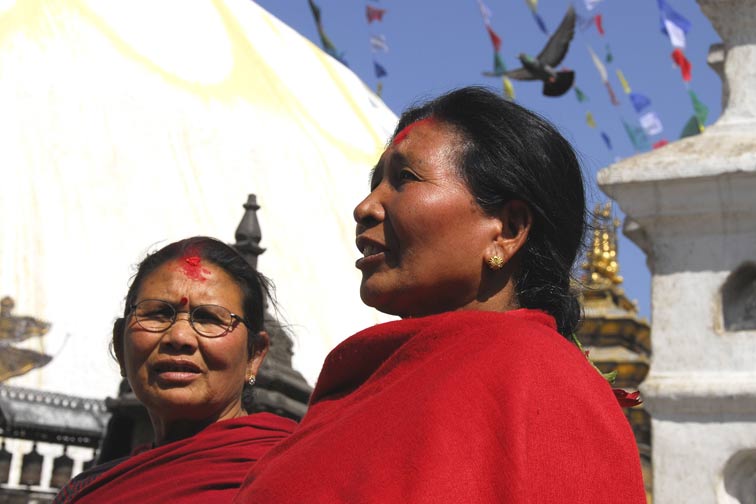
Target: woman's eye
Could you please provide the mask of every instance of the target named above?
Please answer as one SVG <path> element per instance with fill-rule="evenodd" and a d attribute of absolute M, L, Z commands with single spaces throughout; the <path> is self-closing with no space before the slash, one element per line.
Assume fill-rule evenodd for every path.
<path fill-rule="evenodd" d="M 400 171 L 398 176 L 399 180 L 404 181 L 418 181 L 419 179 L 414 173 L 408 170 L 405 169 Z"/>

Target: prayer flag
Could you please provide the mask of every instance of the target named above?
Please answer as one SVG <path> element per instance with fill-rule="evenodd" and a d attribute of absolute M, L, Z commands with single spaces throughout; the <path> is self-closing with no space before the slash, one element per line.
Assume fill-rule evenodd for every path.
<path fill-rule="evenodd" d="M 366 9 L 367 20 L 369 24 L 373 21 L 382 21 L 383 16 L 387 10 L 373 7 L 367 4 Z"/>
<path fill-rule="evenodd" d="M 589 127 L 594 128 L 597 126 L 594 118 L 591 112 L 587 110 L 586 115 L 586 122 Z"/>
<path fill-rule="evenodd" d="M 611 141 L 609 137 L 606 133 L 602 131 L 601 133 L 601 137 L 605 144 L 609 150 L 612 150 L 612 146 Z"/>
<path fill-rule="evenodd" d="M 494 56 L 494 70 L 493 72 L 495 76 L 502 75 L 506 72 L 506 67 L 499 53 L 495 51 Z"/>
<path fill-rule="evenodd" d="M 574 88 L 576 96 L 578 101 L 582 103 L 583 102 L 588 101 L 588 97 L 576 86 Z"/>
<path fill-rule="evenodd" d="M 495 52 L 499 53 L 501 46 L 501 40 L 499 36 L 494 32 L 490 25 L 486 24 L 486 29 L 488 33 L 494 48 Z"/>
<path fill-rule="evenodd" d="M 652 149 L 657 149 L 662 147 L 668 144 L 669 142 L 665 139 L 660 139 L 660 140 L 654 143 L 653 142 Z"/>
<path fill-rule="evenodd" d="M 640 124 L 644 131 L 646 135 L 651 136 L 659 134 L 663 131 L 663 127 L 660 119 L 657 114 L 653 111 L 649 111 L 642 115 L 639 119 Z"/>
<path fill-rule="evenodd" d="M 605 33 L 602 24 L 602 14 L 598 14 L 594 16 L 594 18 L 595 24 L 597 28 L 598 32 L 603 37 Z"/>
<path fill-rule="evenodd" d="M 608 80 L 604 83 L 609 94 L 611 103 L 615 106 L 619 106 L 621 104 L 620 103 L 617 98 L 609 81 Z"/>
<path fill-rule="evenodd" d="M 585 5 L 586 9 L 590 11 L 594 9 L 602 0 L 584 0 Z"/>
<path fill-rule="evenodd" d="M 703 126 L 708 116 L 709 111 L 707 106 L 699 100 L 695 93 L 691 90 L 689 90 L 689 95 L 691 99 L 697 120 L 698 120 L 699 126 L 700 131 L 703 131 Z"/>
<path fill-rule="evenodd" d="M 660 17 L 661 31 L 668 36 L 672 45 L 677 48 L 684 49 L 686 44 L 686 35 L 692 24 L 685 18 L 669 6 L 666 0 L 657 0 L 658 5 L 660 12 Z"/>
<path fill-rule="evenodd" d="M 588 49 L 593 62 L 601 78 L 604 83 L 608 82 L 608 75 L 606 69 L 600 59 L 589 45 Z"/>
<path fill-rule="evenodd" d="M 640 113 L 644 109 L 650 105 L 650 99 L 644 95 L 637 93 L 632 93 L 632 91 L 629 95 L 630 100 L 636 112 L 636 113 Z"/>
<path fill-rule="evenodd" d="M 691 70 L 692 66 L 689 60 L 685 56 L 683 52 L 680 48 L 676 48 L 672 54 L 672 58 L 676 65 L 680 68 L 683 80 L 688 82 L 692 79 Z"/>
<path fill-rule="evenodd" d="M 515 100 L 515 95 L 514 88 L 509 78 L 505 76 L 502 77 L 504 93 L 507 98 L 511 101 Z"/>
<path fill-rule="evenodd" d="M 594 25 L 594 21 L 593 17 L 587 16 L 581 16 L 580 14 L 576 14 L 576 26 L 582 31 L 586 30 Z"/>
<path fill-rule="evenodd" d="M 631 94 L 631 89 L 623 73 L 620 69 L 616 69 L 616 73 L 625 94 Z"/>
<path fill-rule="evenodd" d="M 386 76 L 387 72 L 383 66 L 378 63 L 378 62 L 374 61 L 374 70 L 376 78 L 380 79 L 381 78 Z"/>
<path fill-rule="evenodd" d="M 322 26 L 321 19 L 321 12 L 319 7 L 315 4 L 313 0 L 308 0 L 316 25 L 316 26 L 321 42 L 324 51 L 339 61 L 346 66 L 348 66 L 343 53 L 339 53 L 337 49 L 326 34 Z"/>
<path fill-rule="evenodd" d="M 702 132 L 702 127 L 695 115 L 693 115 L 686 123 L 680 135 L 680 139 L 691 136 L 697 135 Z"/>
<path fill-rule="evenodd" d="M 538 0 L 526 0 L 526 2 L 531 10 L 531 11 L 536 12 L 538 3 Z"/>
<path fill-rule="evenodd" d="M 611 63 L 613 60 L 613 56 L 609 44 L 606 44 L 606 53 L 605 60 L 607 63 Z"/>
<path fill-rule="evenodd" d="M 537 12 L 533 12 L 533 16 L 535 21 L 539 28 L 544 34 L 548 35 L 549 33 L 544 21 L 543 20 Z"/>
<path fill-rule="evenodd" d="M 643 151 L 648 150 L 648 140 L 644 132 L 641 128 L 635 127 L 628 124 L 623 120 L 622 121 L 623 125 L 630 140 L 635 150 L 639 152 Z"/>
<path fill-rule="evenodd" d="M 388 46 L 384 35 L 372 35 L 370 38 L 370 44 L 373 51 L 374 52 L 380 51 L 384 52 L 388 52 Z"/>
<path fill-rule="evenodd" d="M 484 22 L 486 25 L 490 24 L 490 20 L 492 17 L 492 13 L 490 9 L 484 4 L 482 0 L 477 0 L 480 12 Z"/>

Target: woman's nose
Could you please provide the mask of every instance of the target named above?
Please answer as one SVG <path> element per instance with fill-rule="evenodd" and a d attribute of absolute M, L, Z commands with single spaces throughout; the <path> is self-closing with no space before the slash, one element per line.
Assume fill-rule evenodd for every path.
<path fill-rule="evenodd" d="M 163 340 L 164 343 L 178 350 L 183 349 L 193 349 L 197 347 L 197 340 L 199 336 L 190 323 L 190 315 L 187 313 L 177 313 L 175 322 L 167 331 L 164 335 Z"/>
<path fill-rule="evenodd" d="M 383 220 L 385 216 L 385 210 L 381 200 L 381 196 L 382 190 L 380 184 L 364 199 L 356 206 L 353 212 L 353 216 L 357 224 L 368 227 Z"/>

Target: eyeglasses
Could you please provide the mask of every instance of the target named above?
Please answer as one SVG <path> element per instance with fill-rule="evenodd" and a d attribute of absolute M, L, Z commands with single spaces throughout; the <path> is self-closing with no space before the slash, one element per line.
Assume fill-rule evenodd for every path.
<path fill-rule="evenodd" d="M 221 337 L 234 329 L 239 322 L 249 327 L 248 323 L 241 317 L 218 305 L 207 304 L 197 306 L 189 311 L 189 323 L 196 332 L 202 336 L 210 338 Z M 175 324 L 178 312 L 172 304 L 162 300 L 146 299 L 131 306 L 131 311 L 138 325 L 147 332 L 162 332 L 167 330 Z"/>

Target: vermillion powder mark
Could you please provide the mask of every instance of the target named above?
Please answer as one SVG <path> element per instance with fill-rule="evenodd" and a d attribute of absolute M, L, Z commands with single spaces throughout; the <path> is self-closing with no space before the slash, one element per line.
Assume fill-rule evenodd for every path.
<path fill-rule="evenodd" d="M 396 146 L 400 144 L 416 126 L 423 124 L 432 124 L 436 120 L 432 117 L 428 117 L 411 123 L 403 128 L 394 138 L 392 145 Z"/>
<path fill-rule="evenodd" d="M 186 297 L 182 297 L 180 300 L 180 305 L 182 306 L 187 304 L 188 302 L 188 298 Z"/>
<path fill-rule="evenodd" d="M 184 257 L 181 266 L 181 268 L 185 275 L 192 280 L 205 281 L 206 279 L 205 275 L 209 275 L 211 272 L 207 269 L 203 268 L 201 264 L 201 257 L 194 255 Z"/>

